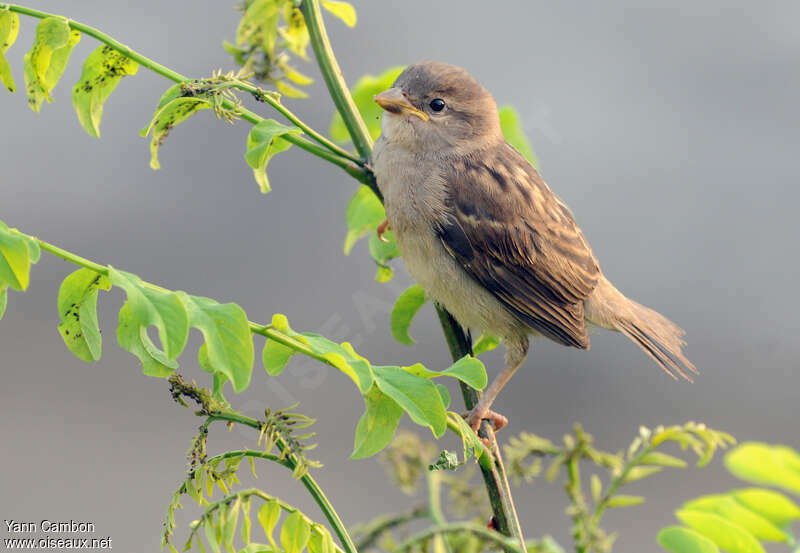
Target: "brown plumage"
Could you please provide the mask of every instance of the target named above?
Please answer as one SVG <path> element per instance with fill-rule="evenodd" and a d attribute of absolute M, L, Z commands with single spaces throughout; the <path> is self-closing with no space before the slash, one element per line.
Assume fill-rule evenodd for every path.
<path fill-rule="evenodd" d="M 500 427 L 505 419 L 489 410 L 493 399 L 526 357 L 529 334 L 540 334 L 567 346 L 590 349 L 586 322 L 620 332 L 636 343 L 669 374 L 685 376 L 696 369 L 683 354 L 683 331 L 668 319 L 622 295 L 606 278 L 569 209 L 553 193 L 533 166 L 503 138 L 493 97 L 462 69 L 441 63 L 429 62 L 410 66 L 398 78 L 393 87 L 375 98 L 386 111 L 373 161 L 378 184 L 384 196 L 389 224 L 393 229 L 410 274 L 466 328 L 488 331 L 502 337 L 507 347 L 507 366 L 493 382 L 469 417 L 473 428 L 488 416 Z"/>

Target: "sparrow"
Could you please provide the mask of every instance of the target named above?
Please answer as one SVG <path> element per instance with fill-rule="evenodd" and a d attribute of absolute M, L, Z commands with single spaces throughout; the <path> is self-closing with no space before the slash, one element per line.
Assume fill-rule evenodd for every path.
<path fill-rule="evenodd" d="M 623 333 L 637 345 L 673 378 L 698 372 L 682 352 L 684 331 L 664 316 L 627 298 L 605 277 L 585 237 L 565 204 L 555 195 L 527 159 L 504 140 L 494 97 L 463 69 L 445 63 L 425 62 L 407 66 L 390 88 L 373 98 L 384 111 L 372 161 L 376 182 L 383 196 L 388 224 L 393 232 L 408 272 L 433 300 L 449 311 L 462 327 L 471 331 L 485 331 L 500 337 L 506 347 L 505 366 L 484 392 L 478 404 L 464 417 L 475 430 L 485 418 L 499 430 L 508 420 L 490 409 L 499 392 L 526 359 L 530 336 L 543 336 L 563 345 L 588 350 L 590 345 L 587 324 Z"/>

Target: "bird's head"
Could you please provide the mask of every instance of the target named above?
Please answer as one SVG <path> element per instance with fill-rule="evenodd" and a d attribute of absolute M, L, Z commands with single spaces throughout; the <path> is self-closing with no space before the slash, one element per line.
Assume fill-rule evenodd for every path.
<path fill-rule="evenodd" d="M 436 62 L 424 62 L 409 66 L 399 75 L 391 88 L 377 95 L 374 99 L 385 111 L 381 126 L 384 137 L 393 144 L 407 148 L 412 151 L 446 155 L 453 153 L 465 154 L 490 145 L 502 138 L 496 105 L 492 95 L 463 69 L 452 65 Z"/>

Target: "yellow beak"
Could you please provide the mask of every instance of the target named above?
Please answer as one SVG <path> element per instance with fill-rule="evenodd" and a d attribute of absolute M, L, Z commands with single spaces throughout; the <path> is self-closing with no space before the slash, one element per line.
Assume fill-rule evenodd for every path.
<path fill-rule="evenodd" d="M 399 88 L 393 87 L 382 92 L 374 97 L 374 101 L 382 108 L 390 113 L 401 114 L 414 115 L 425 121 L 429 121 L 429 115 L 413 106 L 409 100 Z"/>

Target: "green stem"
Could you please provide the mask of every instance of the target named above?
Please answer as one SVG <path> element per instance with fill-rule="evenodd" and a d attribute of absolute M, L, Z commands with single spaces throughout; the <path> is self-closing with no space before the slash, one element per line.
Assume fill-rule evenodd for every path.
<path fill-rule="evenodd" d="M 262 90 L 258 98 L 263 99 L 312 138 L 325 147 L 323 149 L 309 140 L 295 135 L 284 135 L 285 139 L 312 154 L 338 166 L 362 182 L 369 182 L 372 173 L 362 167 L 364 162 L 330 141 L 304 123 L 275 99 L 268 100 Z M 125 45 L 98 29 L 72 20 L 67 19 L 70 28 L 92 37 L 116 50 L 146 68 L 170 80 L 178 83 L 190 81 L 189 78 L 156 62 Z M 0 8 L 7 8 L 11 11 L 39 19 L 61 16 L 13 4 L 0 4 Z M 255 125 L 265 119 L 243 107 L 234 105 L 232 101 L 225 99 L 222 104 L 228 109 L 236 109 L 239 117 Z M 249 85 L 242 88 L 254 94 L 258 94 L 259 88 Z"/>
<path fill-rule="evenodd" d="M 300 7 L 304 17 L 314 51 L 325 82 L 338 111 L 341 115 L 357 151 L 365 160 L 370 158 L 372 151 L 372 141 L 367 128 L 359 113 L 346 84 L 341 70 L 335 57 L 326 31 L 320 7 L 319 0 L 303 0 Z"/>
<path fill-rule="evenodd" d="M 524 539 L 508 481 L 502 463 L 499 447 L 495 447 L 493 464 L 480 463 L 480 468 L 487 491 L 498 531 L 506 535 L 516 537 L 524 547 Z M 455 320 L 449 312 L 437 304 L 437 313 L 452 357 L 455 362 L 464 356 L 472 354 L 471 342 L 469 337 Z M 475 407 L 480 398 L 480 392 L 459 380 L 460 387 L 466 408 L 470 410 Z M 479 437 L 495 442 L 492 429 L 488 421 L 482 421 L 479 431 Z"/>
<path fill-rule="evenodd" d="M 264 336 L 289 347 L 302 354 L 335 368 L 334 364 L 323 356 L 313 351 L 310 347 L 296 339 L 268 325 L 248 321 L 249 328 L 252 333 Z M 109 276 L 109 267 L 102 265 L 35 237 L 32 237 L 43 250 L 74 264 L 89 269 L 105 276 Z M 143 281 L 144 285 L 151 289 L 168 293 L 173 291 L 152 283 Z"/>
<path fill-rule="evenodd" d="M 441 486 L 442 480 L 440 471 L 426 471 L 426 477 L 428 488 L 428 514 L 430 518 L 436 526 L 441 527 L 446 526 L 446 520 L 442 509 L 441 500 Z M 453 553 L 449 545 L 442 535 L 437 535 L 435 538 L 434 553 Z"/>
<path fill-rule="evenodd" d="M 203 520 L 213 516 L 213 512 L 221 507 L 222 505 L 231 503 L 239 499 L 255 496 L 265 501 L 275 501 L 286 513 L 299 512 L 296 508 L 291 505 L 256 488 L 250 488 L 231 494 L 220 500 L 210 504 L 206 509 L 195 527 L 190 534 L 190 539 L 196 535 L 198 529 L 202 526 Z M 343 551 L 337 546 L 335 546 L 337 552 Z"/>
<path fill-rule="evenodd" d="M 496 532 L 472 523 L 450 523 L 442 526 L 435 526 L 427 529 L 415 535 L 408 539 L 395 549 L 392 553 L 400 553 L 410 549 L 420 542 L 423 542 L 433 536 L 452 533 L 457 534 L 470 533 L 490 542 L 500 545 L 507 551 L 511 553 L 526 553 L 526 548 Z"/>
<path fill-rule="evenodd" d="M 427 506 L 420 505 L 414 508 L 410 511 L 389 517 L 384 519 L 370 530 L 356 545 L 359 551 L 364 551 L 372 546 L 385 531 L 402 526 L 417 519 L 426 518 L 429 513 Z"/>
<path fill-rule="evenodd" d="M 579 457 L 572 453 L 566 461 L 567 475 L 566 491 L 574 509 L 573 518 L 574 523 L 572 532 L 575 543 L 576 553 L 586 553 L 587 549 L 586 542 L 588 517 L 586 511 L 586 503 L 582 492 L 579 468 Z"/>
<path fill-rule="evenodd" d="M 346 553 L 357 553 L 357 549 L 339 516 L 322 490 L 310 474 L 306 474 L 300 479 L 333 528 L 341 543 Z M 261 421 L 233 412 L 226 413 L 222 412 L 209 415 L 209 421 L 221 420 L 245 425 L 260 431 L 261 427 Z M 291 470 L 296 469 L 296 461 L 288 455 L 285 458 L 285 466 Z M 277 446 L 283 453 L 284 447 L 278 441 Z"/>

